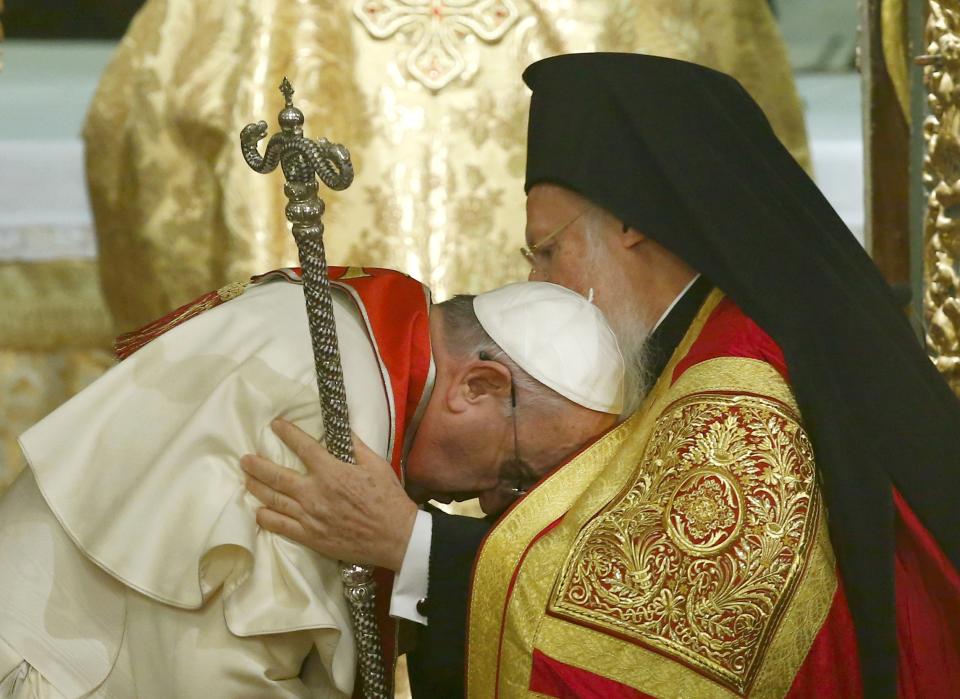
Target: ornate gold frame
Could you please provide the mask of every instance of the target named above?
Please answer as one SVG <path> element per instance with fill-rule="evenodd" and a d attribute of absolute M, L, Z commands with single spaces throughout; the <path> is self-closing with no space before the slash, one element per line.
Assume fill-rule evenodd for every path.
<path fill-rule="evenodd" d="M 957 90 L 957 81 L 960 77 L 960 3 L 956 0 L 928 0 L 924 36 L 925 54 L 916 59 L 922 66 L 928 113 L 923 122 L 924 147 L 922 177 L 927 198 L 923 226 L 923 308 L 926 345 L 932 360 L 954 390 L 960 395 L 960 276 L 957 271 L 960 260 L 960 94 Z"/>

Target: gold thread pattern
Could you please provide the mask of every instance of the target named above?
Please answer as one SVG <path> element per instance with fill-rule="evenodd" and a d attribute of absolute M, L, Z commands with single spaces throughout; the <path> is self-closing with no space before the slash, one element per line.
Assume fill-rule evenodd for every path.
<path fill-rule="evenodd" d="M 603 471 L 624 471 L 624 481 L 632 472 L 633 457 L 622 465 L 620 457 L 633 441 L 639 440 L 644 445 L 665 397 L 670 391 L 670 377 L 676 364 L 689 350 L 712 312 L 724 296 L 715 288 L 708 297 L 641 408 L 631 417 L 560 468 L 519 501 L 492 529 L 477 555 L 469 611 L 466 676 L 467 699 L 485 698 L 495 695 L 509 678 L 497 677 L 496 669 L 528 677 L 533 643 L 517 633 L 540 625 L 551 585 L 565 558 L 573 537 L 560 541 L 557 556 L 541 566 L 531 566 L 528 558 L 521 566 L 521 559 L 526 548 L 543 529 L 562 514 L 568 521 L 578 502 L 592 514 L 618 493 L 620 478 L 616 476 L 606 487 L 602 477 Z M 535 584 L 548 586 L 540 599 L 520 608 L 519 612 L 509 611 L 513 597 L 509 582 L 517 574 L 517 586 L 521 585 L 525 570 L 535 570 Z M 564 522 L 540 541 L 541 545 L 563 532 Z M 540 552 L 533 548 L 530 555 L 538 556 Z M 583 628 L 565 624 L 578 630 Z"/>
<path fill-rule="evenodd" d="M 243 293 L 250 284 L 249 280 L 240 282 L 232 282 L 218 289 L 216 293 L 219 298 L 220 302 L 225 302 L 237 297 Z"/>
<path fill-rule="evenodd" d="M 688 396 L 672 404 L 662 414 L 630 486 L 611 505 L 583 528 L 565 562 L 549 608 L 560 617 L 624 636 L 682 662 L 738 693 L 747 693 L 760 667 L 763 656 L 800 579 L 816 533 L 820 509 L 811 445 L 794 412 L 780 402 L 761 397 L 704 392 Z"/>
<path fill-rule="evenodd" d="M 671 496 L 664 513 L 663 520 L 668 536 L 683 550 L 693 555 L 708 555 L 724 550 L 739 537 L 744 517 L 744 498 L 736 481 L 721 471 L 713 469 L 696 470 L 685 478 Z"/>
<path fill-rule="evenodd" d="M 347 269 L 343 275 L 339 277 L 339 280 L 347 280 L 361 278 L 371 277 L 362 266 L 352 266 L 347 268 Z"/>

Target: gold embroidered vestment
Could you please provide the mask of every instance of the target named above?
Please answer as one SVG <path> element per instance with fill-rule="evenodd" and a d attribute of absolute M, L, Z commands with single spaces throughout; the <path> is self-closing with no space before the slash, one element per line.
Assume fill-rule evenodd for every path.
<path fill-rule="evenodd" d="M 834 560 L 814 468 L 813 453 L 790 388 L 770 364 L 751 358 L 720 356 L 692 365 L 671 385 L 673 368 L 693 343 L 720 297 L 715 291 L 641 410 L 543 482 L 512 510 L 490 534 L 478 558 L 471 604 L 468 656 L 468 697 L 528 696 L 534 649 L 560 662 L 656 696 L 783 696 L 829 612 L 836 588 Z"/>

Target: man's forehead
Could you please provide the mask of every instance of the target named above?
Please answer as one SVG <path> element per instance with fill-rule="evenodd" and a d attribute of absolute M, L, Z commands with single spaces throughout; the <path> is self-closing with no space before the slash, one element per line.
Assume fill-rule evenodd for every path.
<path fill-rule="evenodd" d="M 549 183 L 542 183 L 534 186 L 529 190 L 527 201 L 528 207 L 536 207 L 547 206 L 551 207 L 564 206 L 575 208 L 582 208 L 590 203 L 588 199 L 574 191 L 560 185 Z"/>
<path fill-rule="evenodd" d="M 567 220 L 574 214 L 584 209 L 590 203 L 587 199 L 576 193 L 559 185 L 545 183 L 532 186 L 527 198 L 527 234 L 541 232 L 554 229 L 559 222 Z"/>

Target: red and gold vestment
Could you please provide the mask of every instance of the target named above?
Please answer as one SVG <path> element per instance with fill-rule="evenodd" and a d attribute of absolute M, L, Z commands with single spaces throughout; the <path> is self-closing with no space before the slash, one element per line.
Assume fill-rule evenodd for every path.
<path fill-rule="evenodd" d="M 639 412 L 552 473 L 506 514 L 488 535 L 476 560 L 468 626 L 467 697 L 848 697 L 862 694 L 854 629 L 834 555 L 812 447 L 791 388 L 784 356 L 772 339 L 717 290 L 709 297 Z M 898 513 L 897 590 L 901 696 L 947 696 L 960 680 L 960 578 L 897 494 Z"/>

